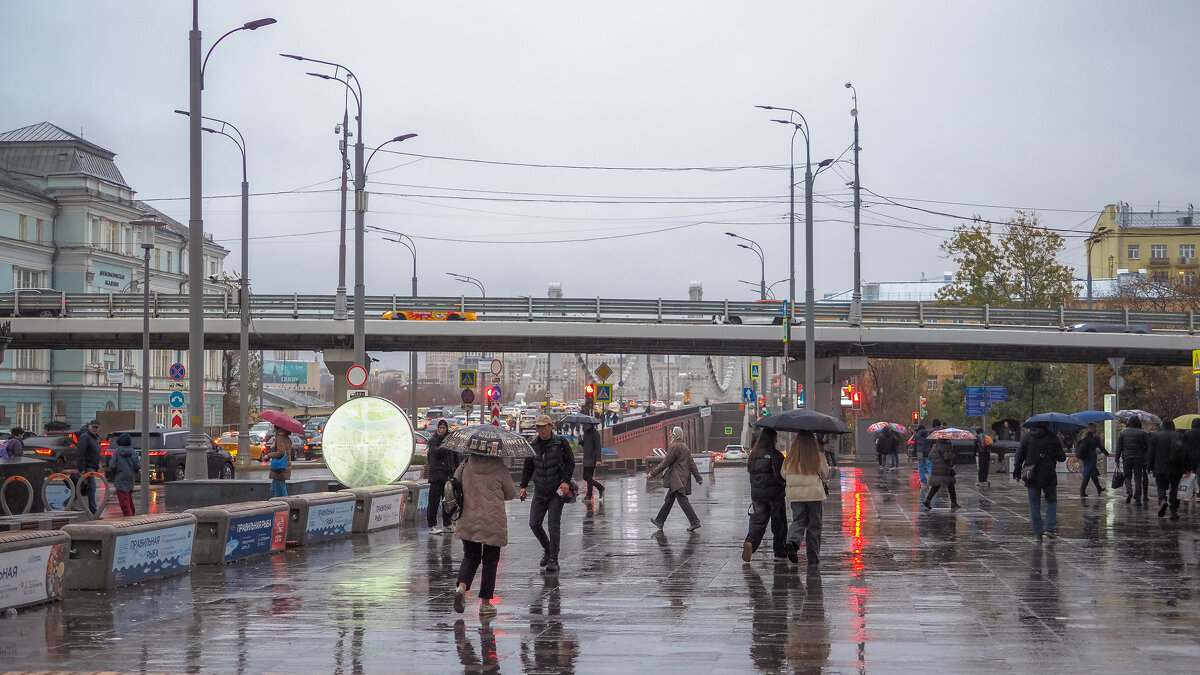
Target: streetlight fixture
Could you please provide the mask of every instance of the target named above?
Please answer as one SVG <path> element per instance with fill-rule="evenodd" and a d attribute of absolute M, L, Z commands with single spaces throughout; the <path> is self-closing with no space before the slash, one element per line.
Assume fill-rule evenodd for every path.
<path fill-rule="evenodd" d="M 754 241 L 731 232 L 726 232 L 725 235 L 750 243 L 750 246 L 740 243 L 736 246 L 753 251 L 760 259 L 760 299 L 766 299 L 765 264 L 765 259 L 763 251 L 760 245 Z"/>
<path fill-rule="evenodd" d="M 859 327 L 862 323 L 861 264 L 860 233 L 860 212 L 861 208 L 859 162 L 859 127 L 856 90 L 851 82 L 846 82 L 845 87 L 851 90 L 853 102 L 851 111 L 851 115 L 854 119 L 854 258 L 853 262 L 854 276 L 851 304 L 848 323 Z"/>
<path fill-rule="evenodd" d="M 207 116 L 201 116 L 205 120 L 218 123 L 222 126 L 218 129 L 202 127 L 203 131 L 224 136 L 234 142 L 240 152 L 242 161 L 241 206 L 241 278 L 239 303 L 240 311 L 239 362 L 239 425 L 237 465 L 242 466 L 249 465 L 249 355 L 248 328 L 250 323 L 249 310 L 248 211 L 249 195 L 246 146 L 243 135 L 235 126 L 226 121 Z M 188 115 L 187 111 L 175 110 L 178 114 Z M 224 130 L 227 126 L 236 136 Z"/>
<path fill-rule="evenodd" d="M 204 249 L 202 171 L 202 94 L 206 64 L 217 44 L 233 33 L 245 30 L 251 31 L 276 23 L 274 18 L 264 18 L 248 22 L 225 33 L 214 42 L 202 59 L 202 34 L 199 28 L 198 13 L 199 0 L 192 0 L 192 27 L 189 33 L 189 233 L 188 247 L 189 255 L 188 276 L 189 298 L 189 352 L 188 361 L 190 402 L 185 478 L 189 480 L 205 479 L 207 475 L 207 450 L 211 445 L 211 439 L 205 434 L 203 402 L 205 369 L 203 296 L 204 292 Z"/>
<path fill-rule="evenodd" d="M 411 284 L 411 296 L 415 302 L 418 293 L 417 284 L 417 255 L 415 241 L 408 235 L 401 233 L 396 233 L 399 238 L 384 237 L 385 240 L 401 244 L 407 248 L 412 255 L 413 265 Z M 418 396 L 417 381 L 417 351 L 411 350 L 409 363 L 410 369 L 410 415 L 415 426 L 417 418 L 417 400 Z"/>
<path fill-rule="evenodd" d="M 144 251 L 142 364 L 141 373 L 142 396 L 141 415 L 141 465 L 140 476 L 141 484 L 140 497 L 141 513 L 146 516 L 149 512 L 150 473 L 149 475 L 150 423 L 150 255 L 155 246 L 155 233 L 157 228 L 165 226 L 162 222 L 151 219 L 145 219 L 130 222 L 134 227 L 138 228 L 141 247 Z"/>
<path fill-rule="evenodd" d="M 460 282 L 473 284 L 479 288 L 482 296 L 486 298 L 486 293 L 482 282 L 475 278 L 465 275 L 451 272 L 447 272 L 447 274 L 453 277 Z"/>

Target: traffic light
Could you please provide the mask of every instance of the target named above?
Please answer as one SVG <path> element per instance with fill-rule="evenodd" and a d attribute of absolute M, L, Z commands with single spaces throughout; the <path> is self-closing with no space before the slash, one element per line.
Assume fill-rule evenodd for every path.
<path fill-rule="evenodd" d="M 797 384 L 796 394 L 797 398 L 797 404 L 800 408 L 805 406 L 805 399 L 804 384 Z"/>
<path fill-rule="evenodd" d="M 486 395 L 488 402 L 493 401 L 499 399 L 499 393 L 497 387 L 491 386 L 486 389 Z"/>
<path fill-rule="evenodd" d="M 777 387 L 781 386 L 781 377 L 777 375 L 778 376 L 773 376 L 772 381 L 772 386 Z"/>
<path fill-rule="evenodd" d="M 926 410 L 927 397 L 921 396 L 919 399 L 919 416 L 922 420 L 926 415 L 927 411 Z"/>
<path fill-rule="evenodd" d="M 861 404 L 861 392 L 857 390 L 851 391 L 852 409 L 857 411 L 862 409 Z"/>
<path fill-rule="evenodd" d="M 920 418 L 919 412 L 915 411 L 912 414 L 913 422 L 915 423 L 919 422 L 919 418 Z"/>
<path fill-rule="evenodd" d="M 594 384 L 590 382 L 585 384 L 584 389 L 585 399 L 583 412 L 586 414 L 591 414 L 595 404 L 595 394 L 596 388 Z"/>

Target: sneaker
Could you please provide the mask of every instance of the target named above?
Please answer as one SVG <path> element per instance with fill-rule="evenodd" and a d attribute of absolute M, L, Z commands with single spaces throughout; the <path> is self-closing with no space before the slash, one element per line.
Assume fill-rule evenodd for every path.
<path fill-rule="evenodd" d="M 753 547 L 752 543 L 747 541 L 743 543 L 743 547 L 741 557 L 744 562 L 750 562 L 752 557 L 753 551 Z"/>
<path fill-rule="evenodd" d="M 550 561 L 550 555 L 548 551 L 544 551 L 544 553 L 539 563 L 539 567 L 546 567 Z"/>
<path fill-rule="evenodd" d="M 1157 514 L 1157 518 L 1163 518 L 1165 515 L 1169 505 L 1167 502 L 1163 502 L 1160 507 Z"/>
<path fill-rule="evenodd" d="M 456 587 L 454 594 L 453 603 L 454 611 L 457 613 L 463 613 L 465 610 L 465 590 L 461 587 Z"/>
<path fill-rule="evenodd" d="M 1059 538 L 1055 531 L 1051 530 L 1046 530 L 1043 534 L 1044 538 L 1053 539 Z"/>
<path fill-rule="evenodd" d="M 659 530 L 663 530 L 663 523 L 652 517 L 650 520 L 651 523 L 656 526 Z"/>
<path fill-rule="evenodd" d="M 788 561 L 793 564 L 798 564 L 798 555 L 797 557 L 798 546 L 793 542 L 790 541 L 785 544 L 786 550 L 786 556 Z"/>
<path fill-rule="evenodd" d="M 455 530 L 455 526 L 452 524 L 448 524 L 450 525 L 446 525 L 441 529 L 446 533 L 453 533 Z"/>
<path fill-rule="evenodd" d="M 1080 493 L 1080 498 L 1087 497 L 1087 492 L 1081 490 Z"/>
<path fill-rule="evenodd" d="M 495 605 L 490 600 L 486 599 L 481 601 L 479 612 L 479 616 L 494 616 L 497 612 Z"/>
<path fill-rule="evenodd" d="M 701 528 L 701 521 L 697 521 L 689 525 L 687 529 L 689 532 L 693 532 Z"/>
<path fill-rule="evenodd" d="M 776 563 L 785 563 L 790 561 L 788 559 L 786 555 L 775 555 L 772 560 Z"/>
<path fill-rule="evenodd" d="M 923 505 L 926 510 L 932 510 L 932 506 L 929 501 L 925 501 L 924 503 L 923 501 Z"/>
<path fill-rule="evenodd" d="M 1134 497 L 1130 494 L 1131 495 L 1127 495 L 1126 502 L 1126 504 L 1130 504 L 1133 498 Z"/>
<path fill-rule="evenodd" d="M 559 570 L 559 566 L 558 562 L 556 558 L 551 558 L 545 568 L 546 573 L 557 573 Z"/>
<path fill-rule="evenodd" d="M 604 495 L 603 491 L 599 494 L 598 501 L 599 505 L 604 503 Z"/>
<path fill-rule="evenodd" d="M 435 527 L 429 529 L 429 535 L 440 535 L 444 533 L 444 529 L 441 527 Z"/>
<path fill-rule="evenodd" d="M 960 508 L 960 504 L 956 502 L 955 502 L 951 504 L 950 508 L 953 509 L 958 509 Z"/>
<path fill-rule="evenodd" d="M 1038 534 L 1040 535 L 1035 535 L 1035 541 L 1038 545 L 1043 543 L 1043 535 Z"/>

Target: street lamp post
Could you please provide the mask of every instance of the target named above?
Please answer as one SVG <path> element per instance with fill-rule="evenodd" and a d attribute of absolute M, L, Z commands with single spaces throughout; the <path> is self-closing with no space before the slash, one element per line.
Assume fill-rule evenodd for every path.
<path fill-rule="evenodd" d="M 413 264 L 411 283 L 411 297 L 415 300 L 418 294 L 417 281 L 417 255 L 415 242 L 410 236 L 398 233 L 400 238 L 383 237 L 386 240 L 402 244 L 408 249 L 412 256 Z M 410 416 L 415 426 L 417 418 L 417 354 L 414 349 L 410 354 Z"/>
<path fill-rule="evenodd" d="M 276 23 L 274 18 L 265 18 L 249 22 L 227 32 L 214 42 L 202 59 L 202 35 L 199 28 L 198 13 L 199 0 L 193 0 L 192 15 L 193 22 L 189 35 L 189 238 L 188 242 L 189 332 L 189 430 L 184 474 L 187 480 L 207 478 L 207 452 L 212 440 L 205 434 L 203 405 L 204 383 L 204 320 L 203 309 L 204 251 L 202 175 L 201 106 L 205 66 L 213 50 L 223 39 L 236 32 L 256 29 Z"/>
<path fill-rule="evenodd" d="M 482 283 L 482 282 L 475 278 L 465 275 L 451 272 L 447 272 L 447 274 L 453 277 L 460 282 L 473 284 L 479 288 L 481 293 L 481 296 L 486 298 L 486 292 Z"/>
<path fill-rule="evenodd" d="M 165 224 L 148 218 L 129 223 L 139 229 L 141 246 L 144 252 L 143 301 L 143 328 L 141 382 L 142 387 L 141 418 L 140 499 L 141 513 L 146 516 L 149 512 L 150 473 L 149 475 L 150 423 L 150 255 L 155 246 L 155 230 Z"/>
<path fill-rule="evenodd" d="M 1092 310 L 1092 280 L 1093 276 L 1092 271 L 1091 258 L 1092 246 L 1099 241 L 1108 228 L 1104 227 L 1099 229 L 1096 234 L 1085 240 L 1087 273 L 1086 282 L 1086 309 Z M 1087 371 L 1087 409 L 1094 409 L 1094 364 L 1089 363 Z"/>
<path fill-rule="evenodd" d="M 759 286 L 760 292 L 760 300 L 766 300 L 767 290 L 765 279 L 765 259 L 763 251 L 760 245 L 754 241 L 731 232 L 726 232 L 725 235 L 744 241 L 749 242 L 750 246 L 743 244 L 737 244 L 738 247 L 750 250 L 756 254 L 760 259 L 760 282 Z"/>
<path fill-rule="evenodd" d="M 856 88 L 848 81 L 844 86 L 852 91 L 853 103 L 851 114 L 854 119 L 854 224 L 854 258 L 853 262 L 854 276 L 851 304 L 848 323 L 855 326 L 862 325 L 861 263 L 860 234 L 860 211 L 861 207 L 859 161 L 859 127 Z"/>

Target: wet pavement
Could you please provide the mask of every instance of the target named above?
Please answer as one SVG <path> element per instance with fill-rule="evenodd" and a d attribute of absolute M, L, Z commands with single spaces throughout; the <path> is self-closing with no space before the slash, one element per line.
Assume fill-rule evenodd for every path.
<path fill-rule="evenodd" d="M 463 615 L 453 613 L 451 601 L 461 544 L 412 525 L 220 567 L 195 567 L 190 575 L 101 593 L 71 592 L 67 600 L 0 619 L 0 670 L 112 670 L 134 672 L 476 673 L 1019 672 L 1069 673 L 1196 672 L 1200 667 L 1200 599 L 1198 574 L 1200 516 L 1185 505 L 1179 521 L 1157 518 L 1155 508 L 1125 505 L 1124 495 L 1079 499 L 1076 476 L 1063 476 L 1059 506 L 1060 538 L 1034 543 L 1024 487 L 1002 475 L 978 489 L 960 468 L 959 509 L 922 510 L 914 470 L 881 476 L 874 465 L 845 466 L 825 508 L 820 572 L 771 561 L 769 534 L 751 564 L 739 559 L 747 522 L 748 488 L 744 467 L 722 467 L 691 495 L 704 527 L 692 534 L 677 508 L 661 533 L 648 521 L 662 503 L 662 488 L 647 489 L 643 476 L 610 480 L 603 506 L 567 505 L 559 575 L 539 573 L 540 551 L 526 525 L 529 503 L 509 503 L 510 545 L 503 550 L 497 588 L 499 616 L 481 622 L 473 594 Z"/>

